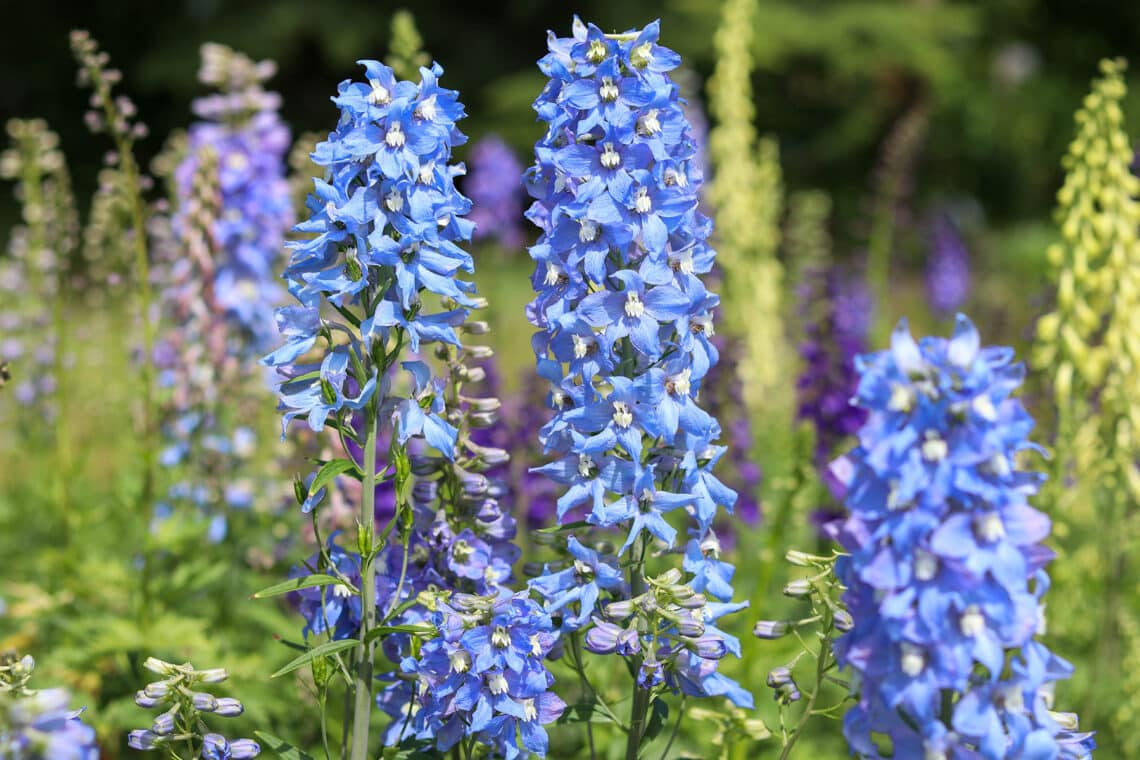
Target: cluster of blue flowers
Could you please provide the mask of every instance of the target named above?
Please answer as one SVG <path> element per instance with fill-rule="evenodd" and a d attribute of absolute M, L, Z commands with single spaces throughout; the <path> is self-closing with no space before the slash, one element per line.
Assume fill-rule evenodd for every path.
<path fill-rule="evenodd" d="M 220 89 L 220 93 L 196 99 L 192 108 L 200 120 L 188 130 L 188 154 L 175 170 L 175 182 L 180 200 L 192 195 L 195 175 L 204 149 L 215 153 L 221 214 L 212 223 L 218 252 L 211 284 L 213 304 L 240 329 L 229 343 L 230 352 L 246 358 L 267 350 L 277 337 L 272 313 L 284 296 L 276 277 L 283 241 L 294 220 L 285 160 L 291 141 L 289 131 L 278 115 L 280 95 L 263 90 L 262 84 L 276 71 L 272 61 L 255 62 L 223 45 L 205 44 L 202 49 L 201 83 Z M 187 205 L 182 203 L 173 221 L 176 232 L 186 223 Z"/>
<path fill-rule="evenodd" d="M 535 147 L 536 164 L 527 173 L 528 190 L 536 200 L 527 215 L 543 232 L 530 253 L 537 266 L 532 282 L 537 294 L 527 313 L 538 330 L 532 341 L 540 374 L 551 382 L 550 404 L 556 414 L 540 433 L 546 452 L 558 458 L 544 471 L 567 488 L 557 505 L 560 521 L 582 518 L 600 530 L 619 533 L 620 552 L 640 562 L 650 541 L 670 550 L 678 545 L 677 530 L 666 517 L 673 512 L 691 517 L 684 562 L 695 589 L 725 603 L 731 596 L 732 567 L 718 558 L 719 543 L 711 526 L 720 512 L 732 508 L 737 496 L 712 473 L 725 448 L 716 444 L 721 426 L 696 403 L 701 383 L 719 355 L 710 340 L 717 296 L 707 291 L 700 277 L 712 269 L 715 253 L 707 243 L 712 223 L 696 209 L 702 177 L 693 160 L 695 148 L 670 71 L 680 63 L 678 54 L 658 44 L 659 25 L 611 37 L 575 19 L 572 38 L 549 37 L 549 53 L 538 65 L 550 79 L 534 106 L 548 131 Z M 657 681 L 657 668 L 689 671 L 687 660 L 648 632 L 636 655 L 646 669 L 642 680 Z M 727 689 L 715 679 L 716 659 L 706 659 L 692 693 L 724 693 Z M 591 600 L 583 594 L 576 613 L 563 615 L 563 625 L 572 628 L 590 617 L 580 607 Z M 547 599 L 552 609 L 566 604 L 566 588 Z M 730 691 L 739 704 L 751 704 L 751 696 L 738 688 Z M 659 657 L 647 654 L 660 644 Z"/>
<path fill-rule="evenodd" d="M 855 449 L 832 466 L 845 486 L 849 516 L 840 531 L 840 541 L 850 554 L 837 562 L 837 575 L 847 588 L 844 598 L 855 625 L 836 641 L 838 662 L 854 671 L 860 699 L 844 718 L 844 732 L 853 750 L 864 757 L 986 758 L 1087 758 L 1095 745 L 1090 734 L 1076 732 L 1076 716 L 1051 712 L 1054 682 L 1069 677 L 1072 668 L 1034 638 L 1044 631 L 1043 597 L 1049 583 L 1044 567 L 1053 554 L 1040 543 L 1050 532 L 1050 520 L 1027 503 L 1042 479 L 1039 473 L 1018 469 L 1018 453 L 1034 447 L 1027 438 L 1034 422 L 1013 394 L 1025 374 L 1008 348 L 981 348 L 977 330 L 960 315 L 951 339 L 927 338 L 916 344 L 903 322 L 893 333 L 890 350 L 859 358 L 860 381 L 855 400 L 870 413 Z M 889 737 L 893 751 L 878 746 L 875 737 Z"/>
<path fill-rule="evenodd" d="M 206 731 L 204 720 L 209 716 L 227 718 L 240 716 L 245 708 L 236 698 L 218 697 L 208 692 L 199 690 L 203 685 L 220 683 L 226 680 L 228 674 L 222 669 L 195 670 L 189 663 L 179 665 L 148 657 L 143 667 L 163 677 L 148 684 L 136 694 L 135 701 L 138 706 L 148 709 L 164 708 L 154 719 L 150 728 L 132 730 L 128 737 L 128 746 L 138 751 L 172 750 L 183 744 L 200 748 L 198 756 L 203 760 L 246 760 L 260 755 L 260 745 L 251 739 L 228 740 L 221 734 Z"/>
<path fill-rule="evenodd" d="M 962 307 L 970 296 L 971 280 L 969 254 L 958 227 L 948 214 L 943 213 L 936 216 L 930 226 L 930 245 L 926 271 L 926 290 L 932 309 L 941 314 L 949 314 Z"/>
<path fill-rule="evenodd" d="M 545 758 L 549 738 L 543 726 L 559 719 L 566 705 L 550 688 L 555 680 L 543 662 L 557 642 L 549 615 L 525 593 L 494 598 L 454 594 L 449 601 L 439 601 L 431 618 L 439 634 L 425 643 L 417 656 L 403 659 L 400 670 L 410 678 L 416 706 L 409 720 L 405 720 L 406 707 L 394 712 L 388 742 L 395 744 L 405 735 L 432 740 L 436 748 L 445 752 L 465 737 L 472 737 L 509 760 L 533 753 Z"/>
<path fill-rule="evenodd" d="M 78 717 L 83 711 L 68 708 L 71 697 L 66 689 L 31 690 L 27 686 L 36 663 L 31 656 L 18 657 L 6 654 L 0 660 L 0 758 L 7 760 L 97 760 L 99 753 L 94 730 Z"/>
<path fill-rule="evenodd" d="M 513 249 L 522 246 L 524 239 L 524 192 L 521 182 L 524 167 L 510 146 L 497 136 L 491 134 L 475 143 L 470 151 L 470 172 L 464 184 L 464 190 L 474 203 L 470 218 L 476 225 L 474 240 L 493 238 L 502 246 Z"/>

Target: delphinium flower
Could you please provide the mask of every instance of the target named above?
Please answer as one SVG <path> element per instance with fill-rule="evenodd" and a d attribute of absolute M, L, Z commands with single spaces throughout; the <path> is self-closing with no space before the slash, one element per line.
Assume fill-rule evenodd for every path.
<path fill-rule="evenodd" d="M 970 289 L 970 269 L 968 252 L 957 226 L 947 214 L 939 214 L 932 220 L 930 232 L 930 245 L 927 260 L 926 275 L 926 290 L 932 310 L 940 314 L 949 314 L 962 307 L 968 298 Z"/>
<path fill-rule="evenodd" d="M 496 135 L 489 135 L 474 143 L 471 149 L 469 174 L 464 184 L 464 190 L 474 203 L 470 218 L 476 225 L 474 240 L 493 239 L 506 249 L 517 249 L 524 243 L 523 218 L 525 193 L 520 180 L 524 167 L 511 147 Z"/>
<path fill-rule="evenodd" d="M 926 338 L 916 344 L 903 322 L 894 332 L 889 350 L 860 358 L 857 403 L 869 412 L 856 448 L 841 460 L 849 515 L 838 535 L 848 555 L 837 561 L 836 574 L 847 589 L 843 597 L 854 626 L 835 643 L 838 662 L 853 671 L 858 702 L 844 717 L 844 733 L 853 751 L 863 757 L 987 758 L 1087 758 L 1094 745 L 1090 735 L 1075 733 L 1075 717 L 1051 712 L 1054 683 L 1069 677 L 1073 669 L 1036 639 L 1044 627 L 1043 596 L 1049 584 L 1044 567 L 1053 554 L 1041 544 L 1051 531 L 1048 517 L 1027 504 L 1043 477 L 1018 466 L 1034 422 L 1013 394 L 1025 374 L 1009 349 L 982 347 L 974 326 L 960 314 L 951 339 Z M 893 751 L 878 747 L 874 736 L 888 737 Z"/>
<path fill-rule="evenodd" d="M 13 398 L 23 407 L 50 419 L 57 414 L 58 383 L 61 375 L 63 316 L 56 306 L 68 284 L 68 261 L 78 241 L 76 213 L 65 159 L 59 147 L 59 137 L 41 120 L 12 119 L 5 125 L 13 146 L 0 155 L 0 177 L 16 181 L 16 196 L 21 208 L 21 224 L 12 229 L 7 257 L 0 265 L 0 295 L 5 305 L 0 322 L 0 354 L 18 371 L 20 379 L 13 388 Z"/>
<path fill-rule="evenodd" d="M 258 756 L 261 748 L 256 741 L 246 738 L 231 740 L 211 730 L 207 722 L 212 718 L 227 718 L 239 716 L 245 711 L 241 702 L 231 697 L 219 697 L 203 689 L 228 679 L 224 669 L 197 670 L 190 663 L 176 664 L 149 657 L 143 662 L 144 668 L 162 677 L 136 693 L 135 703 L 145 709 L 161 709 L 149 729 L 136 729 L 129 733 L 128 744 L 133 750 L 162 752 L 167 758 L 184 758 L 197 757 L 203 760 L 242 760 Z"/>
<path fill-rule="evenodd" d="M 866 410 L 849 403 L 859 382 L 854 359 L 866 349 L 869 305 L 868 293 L 857 272 L 833 265 L 807 274 L 807 280 L 801 283 L 800 294 L 804 320 L 804 336 L 799 349 L 804 368 L 797 382 L 797 418 L 810 424 L 814 432 L 814 462 L 822 467 L 830 458 L 838 445 L 856 433 L 866 419 Z"/>
<path fill-rule="evenodd" d="M 535 148 L 536 162 L 526 177 L 534 203 L 527 215 L 544 233 L 530 252 L 537 266 L 532 282 L 537 293 L 527 312 L 538 331 L 532 340 L 540 375 L 549 381 L 553 418 L 539 433 L 546 453 L 556 460 L 543 469 L 567 488 L 557 506 L 560 523 L 577 509 L 591 526 L 612 534 L 630 571 L 628 596 L 597 616 L 598 637 L 630 619 L 634 639 L 620 648 L 597 645 L 595 651 L 619 651 L 633 659 L 638 685 L 631 715 L 630 748 L 639 745 L 645 712 L 660 684 L 694 695 L 728 694 L 736 702 L 750 705 L 752 697 L 717 672 L 717 662 L 733 644 L 705 623 L 730 607 L 732 567 L 720 559 L 713 523 L 723 510 L 730 510 L 737 496 L 712 473 L 725 448 L 716 444 L 721 428 L 697 403 L 697 394 L 718 353 L 709 335 L 717 297 L 706 290 L 700 277 L 711 269 L 715 253 L 706 242 L 712 223 L 696 209 L 701 176 L 691 162 L 694 148 L 669 71 L 679 65 L 679 55 L 658 44 L 658 24 L 620 35 L 608 35 L 575 19 L 572 38 L 549 37 L 550 52 L 539 64 L 550 80 L 534 105 L 548 131 Z M 684 565 L 692 580 L 681 584 L 677 568 L 647 579 L 646 561 L 659 552 L 685 551 Z M 688 537 L 681 539 L 673 523 L 689 517 Z M 562 626 L 572 633 L 580 615 L 563 614 Z M 721 642 L 706 647 L 703 637 Z M 705 593 L 718 602 L 705 605 Z"/>
<path fill-rule="evenodd" d="M 513 759 L 532 755 L 546 756 L 549 741 L 544 726 L 560 718 L 566 704 L 550 689 L 555 680 L 543 662 L 557 642 L 549 615 L 525 593 L 485 597 L 455 594 L 435 602 L 431 619 L 438 634 L 422 645 L 417 656 L 404 658 L 400 667 L 414 692 L 416 708 L 407 720 L 394 720 L 389 730 L 389 743 L 397 743 L 406 735 L 428 740 L 443 753 L 461 743 L 469 749 L 476 741 L 491 748 L 493 756 Z"/>
<path fill-rule="evenodd" d="M 463 346 L 460 336 L 486 333 L 486 322 L 467 322 L 469 311 L 486 303 L 474 295 L 474 284 L 459 277 L 473 271 L 473 260 L 458 244 L 469 239 L 474 225 L 465 218 L 471 204 L 453 185 L 463 166 L 451 163 L 451 149 L 466 140 L 455 124 L 465 114 L 455 92 L 440 87 L 441 66 L 419 69 L 420 82 L 398 81 L 391 69 L 375 61 L 362 61 L 367 81 L 344 81 L 333 100 L 341 112 L 336 130 L 316 146 L 311 160 L 326 170 L 308 201 L 309 217 L 294 229 L 305 238 L 289 243 L 293 251 L 285 276 L 298 303 L 277 312 L 284 345 L 263 360 L 283 376 L 279 391 L 284 426 L 302 418 L 313 431 L 333 430 L 348 453 L 353 445 L 362 453 L 327 463 L 297 492 L 301 502 L 314 509 L 320 506 L 319 492 L 338 475 L 362 482 L 353 563 L 360 580 L 347 590 L 361 601 L 353 690 L 351 758 L 370 757 L 368 723 L 372 707 L 374 628 L 380 623 L 417 614 L 402 604 L 438 576 L 452 583 L 461 578 L 476 593 L 497 587 L 509 573 L 509 560 L 494 545 L 515 529 L 491 493 L 482 472 L 506 460 L 506 452 L 475 444 L 469 431 L 492 417 L 499 402 L 463 394 L 462 384 L 480 373 L 466 361 L 487 357 L 488 349 Z M 396 495 L 395 515 L 383 526 L 375 526 L 376 484 L 392 479 Z M 378 473 L 377 443 L 382 433 L 391 435 L 385 470 Z M 385 652 L 399 659 L 402 636 L 382 637 Z M 380 696 L 383 707 L 393 699 L 411 696 L 393 689 Z M 432 371 L 432 348 L 440 366 Z M 320 567 L 337 566 L 327 558 Z"/>
<path fill-rule="evenodd" d="M 29 689 L 27 685 L 35 665 L 32 656 L 0 655 L 0 758 L 7 760 L 97 760 L 99 753 L 94 730 L 78 718 L 82 711 L 69 709 L 70 695 L 65 689 L 57 688 L 42 690 Z"/>
<path fill-rule="evenodd" d="M 201 48 L 202 64 L 198 77 L 203 84 L 219 89 L 218 93 L 196 99 L 192 109 L 201 120 L 189 128 L 187 154 L 174 173 L 179 198 L 188 198 L 203 149 L 210 149 L 216 156 L 221 212 L 212 225 L 217 245 L 212 287 L 215 308 L 231 321 L 233 329 L 228 344 L 231 353 L 247 357 L 263 353 L 278 338 L 272 313 L 285 295 L 275 279 L 285 235 L 294 220 L 285 160 L 290 144 L 289 131 L 278 115 L 280 95 L 263 90 L 263 82 L 276 72 L 273 61 L 256 62 L 222 45 L 207 43 Z M 177 230 L 185 210 L 180 206 L 173 221 Z"/>

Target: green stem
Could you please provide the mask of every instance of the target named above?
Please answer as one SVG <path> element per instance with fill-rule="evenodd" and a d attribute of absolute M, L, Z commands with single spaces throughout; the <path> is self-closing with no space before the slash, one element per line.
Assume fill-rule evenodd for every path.
<path fill-rule="evenodd" d="M 626 760 L 637 760 L 645 727 L 651 693 L 637 683 L 637 673 L 635 669 L 635 688 L 631 708 L 626 750 Z M 648 588 L 644 573 L 645 534 L 641 534 L 635 543 L 633 556 L 637 556 L 638 560 L 630 565 L 630 578 L 631 596 L 635 598 L 645 593 Z"/>
<path fill-rule="evenodd" d="M 813 714 L 814 705 L 822 688 L 822 684 L 829 666 L 831 639 L 830 634 L 822 640 L 817 660 L 816 677 L 814 686 L 803 709 L 801 716 L 786 742 L 778 760 L 787 760 L 792 750 Z"/>
<path fill-rule="evenodd" d="M 571 647 L 575 668 L 579 676 L 584 696 L 588 696 L 592 703 L 596 703 L 596 694 L 585 672 L 582 656 L 580 636 L 576 630 L 571 636 Z M 586 727 L 587 737 L 591 760 L 596 760 L 596 751 L 591 723 L 587 720 Z"/>
<path fill-rule="evenodd" d="M 351 760 L 368 760 L 370 718 L 372 709 L 372 677 L 374 642 L 364 643 L 369 632 L 376 625 L 375 578 L 372 570 L 373 558 L 374 507 L 376 480 L 376 459 L 378 415 L 373 405 L 369 404 L 366 410 L 368 427 L 364 453 L 361 507 L 359 530 L 365 531 L 369 544 L 362 556 L 361 567 L 361 586 L 362 608 L 360 637 L 361 641 L 356 650 L 357 659 L 354 686 L 354 703 Z"/>

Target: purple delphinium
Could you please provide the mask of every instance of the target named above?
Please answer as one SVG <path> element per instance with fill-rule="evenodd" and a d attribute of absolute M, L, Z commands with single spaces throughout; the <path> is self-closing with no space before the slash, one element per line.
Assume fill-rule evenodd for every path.
<path fill-rule="evenodd" d="M 188 129 L 188 154 L 175 171 L 175 182 L 181 200 L 190 196 L 202 149 L 210 149 L 216 156 L 220 212 L 212 225 L 218 255 L 212 274 L 213 306 L 231 321 L 237 332 L 228 342 L 228 350 L 251 358 L 265 352 L 278 337 L 272 313 L 285 297 L 277 277 L 285 236 L 295 220 L 286 173 L 286 160 L 291 134 L 278 115 L 280 96 L 262 89 L 263 82 L 276 71 L 271 61 L 255 63 L 241 54 L 218 44 L 204 44 L 199 80 L 222 91 L 199 99 L 192 104 L 195 113 L 201 120 Z M 185 224 L 186 207 L 183 202 L 177 209 L 173 222 L 176 232 Z"/>
<path fill-rule="evenodd" d="M 874 736 L 889 736 L 893 757 L 1082 759 L 1096 746 L 1090 734 L 1075 734 L 1075 718 L 1051 713 L 1054 682 L 1070 677 L 1073 668 L 1036 639 L 1044 627 L 1043 596 L 1050 583 L 1044 568 L 1053 555 L 1041 542 L 1049 536 L 1050 520 L 1026 502 L 1037 491 L 1043 475 L 1018 468 L 1019 453 L 1036 447 L 1027 439 L 1034 422 L 1014 394 L 1025 373 L 1010 349 L 982 347 L 975 327 L 960 314 L 951 339 L 927 338 L 915 343 L 903 321 L 893 333 L 889 350 L 859 358 L 857 403 L 869 413 L 856 447 L 837 466 L 849 514 L 837 535 L 846 553 L 835 566 L 854 625 L 835 642 L 839 665 L 852 669 L 857 702 L 844 717 L 844 733 L 853 751 L 866 759 L 883 757 Z"/>
<path fill-rule="evenodd" d="M 538 64 L 549 80 L 534 105 L 548 132 L 535 146 L 535 165 L 527 172 L 527 187 L 535 201 L 527 215 L 543 233 L 530 253 L 536 265 L 532 281 L 536 294 L 527 315 L 538 330 L 532 340 L 539 374 L 550 383 L 551 420 L 539 431 L 544 450 L 554 460 L 540 469 L 565 488 L 556 508 L 559 522 L 567 523 L 576 510 L 596 529 L 610 533 L 632 569 L 629 591 L 606 592 L 618 599 L 592 620 L 596 652 L 616 652 L 633 660 L 639 689 L 650 689 L 662 683 L 691 695 L 725 695 L 740 705 L 752 705 L 751 695 L 718 673 L 718 661 L 731 647 L 697 646 L 702 635 L 716 636 L 703 593 L 724 603 L 731 597 L 732 566 L 720 559 L 713 523 L 732 508 L 737 496 L 712 473 L 725 452 L 719 424 L 696 401 L 718 351 L 711 341 L 712 314 L 719 302 L 701 280 L 712 269 L 715 253 L 707 242 L 712 224 L 697 208 L 702 176 L 694 161 L 695 147 L 671 72 L 681 57 L 658 43 L 659 24 L 612 37 L 575 19 L 571 38 L 548 37 L 549 53 Z M 679 568 L 668 569 L 647 588 L 642 563 L 649 547 L 670 548 L 685 545 L 684 571 L 692 576 L 686 584 Z M 632 616 L 635 642 L 609 648 L 605 633 Z M 585 616 L 572 608 L 564 609 L 562 626 L 571 628 Z M 684 597 L 699 597 L 690 614 L 678 611 Z M 689 534 L 682 539 L 673 523 L 684 521 Z"/>
<path fill-rule="evenodd" d="M 857 432 L 866 418 L 866 411 L 850 403 L 859 380 L 854 365 L 856 356 L 865 350 L 869 325 L 869 299 L 864 282 L 853 276 L 846 276 L 843 269 L 828 268 L 806 273 L 807 282 L 801 284 L 800 296 L 805 307 L 805 334 L 799 349 L 804 368 L 797 384 L 797 417 L 811 425 L 814 432 L 814 461 L 822 468 L 840 443 Z"/>
<path fill-rule="evenodd" d="M 957 227 L 953 220 L 946 214 L 939 214 L 932 221 L 930 231 L 930 239 L 925 277 L 927 295 L 932 310 L 939 315 L 947 315 L 962 307 L 969 296 L 971 280 L 968 251 Z"/>
<path fill-rule="evenodd" d="M 524 244 L 523 218 L 525 193 L 520 180 L 524 167 L 512 148 L 496 135 L 489 135 L 474 143 L 470 152 L 468 172 L 463 189 L 474 205 L 468 218 L 476 224 L 473 240 L 494 239 L 505 248 L 518 249 Z"/>

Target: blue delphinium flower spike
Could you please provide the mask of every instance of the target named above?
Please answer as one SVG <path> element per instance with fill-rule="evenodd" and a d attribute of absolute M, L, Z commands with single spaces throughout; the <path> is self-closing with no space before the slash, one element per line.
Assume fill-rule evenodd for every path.
<path fill-rule="evenodd" d="M 1095 745 L 1090 734 L 1075 733 L 1075 720 L 1051 712 L 1054 682 L 1069 677 L 1073 669 L 1036 639 L 1044 625 L 1042 598 L 1049 584 L 1044 567 L 1053 554 L 1040 543 L 1050 534 L 1050 520 L 1026 502 L 1037 491 L 1042 475 L 1018 467 L 1018 454 L 1035 446 L 1027 439 L 1034 422 L 1013 394 L 1025 375 L 1009 349 L 982 347 L 974 324 L 959 314 L 952 338 L 912 339 L 904 322 L 895 329 L 889 350 L 860 358 L 856 402 L 869 412 L 857 446 L 835 469 L 841 472 L 849 514 L 838 535 L 849 555 L 837 561 L 836 572 L 848 590 L 843 596 L 855 625 L 835 643 L 838 661 L 855 672 L 859 700 L 844 718 L 844 733 L 853 751 L 866 758 L 883 757 L 872 736 L 890 736 L 894 757 L 961 758 L 1087 758 Z"/>
<path fill-rule="evenodd" d="M 658 43 L 659 23 L 617 36 L 575 20 L 572 38 L 549 37 L 549 53 L 538 64 L 549 80 L 534 106 L 548 131 L 535 147 L 535 163 L 525 177 L 534 202 L 527 215 L 543 233 L 530 253 L 536 264 L 528 316 L 538 329 L 532 341 L 540 374 L 551 383 L 552 420 L 539 432 L 545 450 L 555 461 L 541 469 L 567 489 L 557 508 L 560 522 L 584 519 L 598 530 L 613 533 L 621 555 L 641 561 L 639 546 L 689 547 L 684 566 L 706 593 L 725 603 L 730 599 L 732 569 L 718 557 L 720 547 L 712 528 L 717 515 L 732 509 L 737 496 L 712 473 L 723 452 L 720 425 L 697 403 L 703 380 L 718 356 L 709 338 L 718 297 L 707 291 L 700 277 L 712 269 L 715 254 L 706 241 L 713 225 L 697 208 L 702 179 L 694 142 L 671 71 L 679 65 L 680 56 Z M 661 683 L 693 695 L 727 695 L 740 705 L 751 705 L 751 696 L 716 672 L 724 648 L 698 644 L 710 609 L 701 595 L 687 612 L 679 612 L 694 593 L 675 568 L 647 590 L 601 581 L 606 563 L 578 557 L 584 544 L 571 544 L 574 572 L 587 586 L 571 601 L 561 582 L 542 578 L 533 585 L 560 614 L 562 629 L 586 631 L 595 651 L 634 655 L 641 664 L 638 679 L 643 689 Z M 618 601 L 634 593 L 650 607 L 676 615 L 659 637 L 646 636 L 644 642 L 609 640 L 631 612 L 611 604 L 594 613 L 596 590 Z M 688 522 L 687 538 L 675 526 Z"/>

